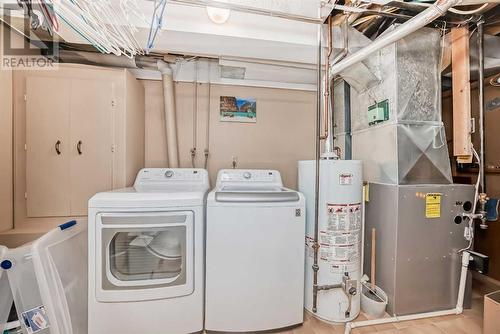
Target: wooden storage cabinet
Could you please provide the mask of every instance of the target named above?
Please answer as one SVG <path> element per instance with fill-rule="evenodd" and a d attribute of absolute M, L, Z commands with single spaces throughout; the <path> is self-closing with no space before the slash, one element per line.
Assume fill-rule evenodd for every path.
<path fill-rule="evenodd" d="M 14 107 L 16 114 L 14 123 L 15 134 L 15 228 L 47 229 L 71 217 L 87 216 L 87 200 L 97 192 L 130 186 L 137 172 L 144 164 L 144 87 L 128 71 L 79 65 L 61 65 L 57 71 L 22 71 L 14 77 L 15 99 Z"/>
<path fill-rule="evenodd" d="M 27 217 L 78 216 L 86 215 L 87 209 L 86 201 L 96 192 L 112 189 L 112 150 L 113 146 L 112 129 L 113 108 L 112 103 L 112 83 L 95 80 L 87 80 L 60 78 L 28 77 L 26 81 L 26 185 Z M 51 87 L 59 95 L 47 94 L 46 86 Z"/>
<path fill-rule="evenodd" d="M 69 130 L 70 124 L 69 119 L 70 80 L 59 78 L 27 77 L 26 82 L 26 187 L 27 216 L 32 217 L 57 216 L 69 216 L 70 208 L 70 201 L 66 193 L 69 188 L 69 161 L 67 145 L 69 144 Z M 47 94 L 46 86 L 58 93 L 58 98 L 52 94 Z M 56 153 L 57 148 L 60 153 Z"/>

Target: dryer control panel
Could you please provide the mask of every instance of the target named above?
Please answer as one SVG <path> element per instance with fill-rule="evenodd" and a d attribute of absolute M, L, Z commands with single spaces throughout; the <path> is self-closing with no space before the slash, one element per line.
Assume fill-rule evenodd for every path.
<path fill-rule="evenodd" d="M 189 168 L 145 168 L 140 171 L 137 176 L 134 184 L 134 188 L 143 190 L 156 189 L 164 187 L 171 187 L 177 185 L 186 187 L 187 186 L 200 186 L 200 188 L 208 187 L 209 183 L 207 171 L 203 169 Z"/>

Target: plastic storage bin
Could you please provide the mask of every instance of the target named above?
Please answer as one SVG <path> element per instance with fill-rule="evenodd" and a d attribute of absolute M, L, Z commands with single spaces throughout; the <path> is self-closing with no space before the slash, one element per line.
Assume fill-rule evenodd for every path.
<path fill-rule="evenodd" d="M 0 268 L 0 334 L 4 332 L 7 321 L 12 304 L 13 300 L 6 272 Z M 8 250 L 5 246 L 0 246 L 0 262 L 4 261 L 4 257 Z"/>
<path fill-rule="evenodd" d="M 6 273 L 19 319 L 24 333 L 55 334 L 87 334 L 87 238 L 85 226 L 71 221 L 51 231 L 32 243 L 18 248 L 7 250 L 0 265 Z"/>

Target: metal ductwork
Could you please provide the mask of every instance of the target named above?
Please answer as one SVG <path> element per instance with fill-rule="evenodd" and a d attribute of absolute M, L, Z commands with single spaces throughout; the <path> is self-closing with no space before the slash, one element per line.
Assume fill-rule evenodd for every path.
<path fill-rule="evenodd" d="M 448 184 L 452 182 L 452 177 L 445 131 L 441 115 L 441 36 L 438 30 L 430 28 L 423 28 L 374 54 L 364 62 L 368 69 L 382 79 L 379 83 L 361 91 L 351 90 L 352 144 L 353 158 L 365 161 L 364 175 L 368 181 L 390 184 Z M 399 28 L 392 26 L 393 31 Z"/>
<path fill-rule="evenodd" d="M 377 51 L 405 37 L 430 23 L 439 17 L 445 14 L 448 9 L 460 3 L 460 0 L 439 0 L 431 6 L 395 29 L 382 35 L 366 47 L 347 57 L 338 63 L 333 65 L 330 69 L 330 76 L 332 79 L 337 75 L 348 68 L 352 65 L 364 60 Z"/>

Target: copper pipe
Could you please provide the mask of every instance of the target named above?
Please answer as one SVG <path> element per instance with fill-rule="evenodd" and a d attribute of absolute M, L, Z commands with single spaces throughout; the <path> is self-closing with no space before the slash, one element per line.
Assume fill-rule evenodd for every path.
<path fill-rule="evenodd" d="M 317 100 L 316 117 L 315 163 L 315 197 L 314 224 L 313 265 L 312 267 L 313 271 L 313 289 L 312 304 L 313 302 L 312 310 L 315 314 L 317 311 L 318 283 L 318 272 L 319 268 L 318 264 L 319 240 L 319 202 L 320 180 L 320 174 L 321 138 L 320 140 L 321 132 L 321 70 L 322 48 L 322 25 L 318 30 L 317 77 L 317 92 L 316 96 Z"/>
<path fill-rule="evenodd" d="M 329 16 L 327 22 L 328 31 L 327 34 L 327 56 L 325 60 L 324 77 L 324 90 L 323 121 L 323 130 L 320 139 L 324 140 L 328 138 L 329 130 L 329 98 L 330 92 L 329 74 L 330 57 L 333 49 L 332 46 L 332 23 L 331 16 Z"/>

